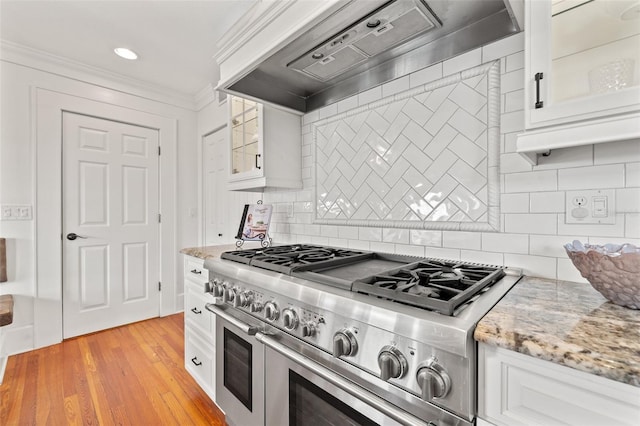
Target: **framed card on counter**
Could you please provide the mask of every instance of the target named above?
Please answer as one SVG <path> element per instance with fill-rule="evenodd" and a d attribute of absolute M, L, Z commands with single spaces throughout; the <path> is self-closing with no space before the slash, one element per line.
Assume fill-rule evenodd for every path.
<path fill-rule="evenodd" d="M 269 226 L 273 208 L 272 205 L 257 203 L 259 204 L 246 204 L 244 207 L 242 216 L 236 239 L 244 241 L 263 241 L 269 239 L 268 235 Z"/>

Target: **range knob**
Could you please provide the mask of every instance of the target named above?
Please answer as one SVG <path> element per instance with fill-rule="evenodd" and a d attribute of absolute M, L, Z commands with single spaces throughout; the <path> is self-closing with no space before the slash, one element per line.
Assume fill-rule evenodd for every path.
<path fill-rule="evenodd" d="M 352 356 L 356 354 L 358 346 L 357 341 L 352 331 L 347 329 L 342 329 L 334 334 L 333 341 L 333 357 L 348 356 Z"/>
<path fill-rule="evenodd" d="M 435 358 L 432 358 L 427 361 L 419 365 L 416 375 L 416 378 L 421 390 L 421 396 L 423 400 L 428 401 L 432 399 L 445 397 L 448 393 L 451 387 L 451 380 L 445 369 L 439 364 Z"/>
<path fill-rule="evenodd" d="M 408 368 L 408 364 L 406 359 L 399 349 L 394 346 L 388 345 L 382 348 L 378 355 L 378 364 L 380 368 L 380 378 L 386 381 L 392 378 L 401 378 L 405 375 Z"/>
<path fill-rule="evenodd" d="M 233 303 L 234 307 L 246 307 L 250 304 L 251 300 L 251 292 L 245 292 L 238 292 L 235 297 Z"/>
<path fill-rule="evenodd" d="M 276 321 L 279 317 L 280 312 L 279 311 L 276 304 L 271 301 L 266 303 L 264 308 L 265 312 L 265 318 L 270 321 Z"/>
<path fill-rule="evenodd" d="M 229 302 L 229 303 L 233 302 L 236 297 L 236 292 L 234 289 L 230 288 L 226 288 L 224 291 L 223 300 L 225 302 Z"/>
<path fill-rule="evenodd" d="M 311 337 L 315 335 L 316 331 L 316 324 L 312 322 L 308 322 L 302 325 L 302 333 L 303 337 Z"/>
<path fill-rule="evenodd" d="M 287 308 L 283 310 L 283 319 L 284 327 L 289 330 L 295 330 L 298 326 L 299 323 L 298 316 L 294 310 L 290 308 Z"/>
<path fill-rule="evenodd" d="M 216 297 L 223 297 L 224 292 L 224 288 L 222 284 L 218 281 L 214 281 L 213 289 L 213 296 Z"/>
<path fill-rule="evenodd" d="M 250 312 L 255 313 L 260 312 L 263 310 L 263 306 L 262 303 L 256 302 L 251 302 L 249 308 Z"/>

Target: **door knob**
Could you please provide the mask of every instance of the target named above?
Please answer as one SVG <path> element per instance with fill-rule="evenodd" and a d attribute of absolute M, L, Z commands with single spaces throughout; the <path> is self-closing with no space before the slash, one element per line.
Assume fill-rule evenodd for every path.
<path fill-rule="evenodd" d="M 78 238 L 85 239 L 88 237 L 84 236 L 78 235 L 74 233 L 68 233 L 66 237 L 67 239 L 72 241 L 77 239 Z"/>

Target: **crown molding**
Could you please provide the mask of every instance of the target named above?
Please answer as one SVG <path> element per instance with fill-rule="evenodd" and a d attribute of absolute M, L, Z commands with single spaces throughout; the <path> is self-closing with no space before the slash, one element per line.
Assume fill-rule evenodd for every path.
<path fill-rule="evenodd" d="M 151 100 L 195 111 L 196 107 L 196 97 L 162 87 L 99 68 L 6 40 L 0 40 L 0 60 L 68 78 L 126 93 Z"/>

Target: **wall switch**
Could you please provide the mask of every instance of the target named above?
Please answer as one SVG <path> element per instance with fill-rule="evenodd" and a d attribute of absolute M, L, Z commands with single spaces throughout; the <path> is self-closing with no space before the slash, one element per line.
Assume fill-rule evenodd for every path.
<path fill-rule="evenodd" d="M 29 205 L 2 205 L 0 208 L 0 219 L 4 221 L 7 220 L 32 220 L 32 207 Z"/>
<path fill-rule="evenodd" d="M 570 224 L 615 224 L 615 212 L 614 210 L 615 202 L 614 198 L 615 190 L 579 190 L 577 191 L 567 191 L 566 198 L 565 223 Z"/>
<path fill-rule="evenodd" d="M 286 204 L 286 217 L 289 218 L 293 218 L 294 214 L 294 207 L 292 202 Z"/>

